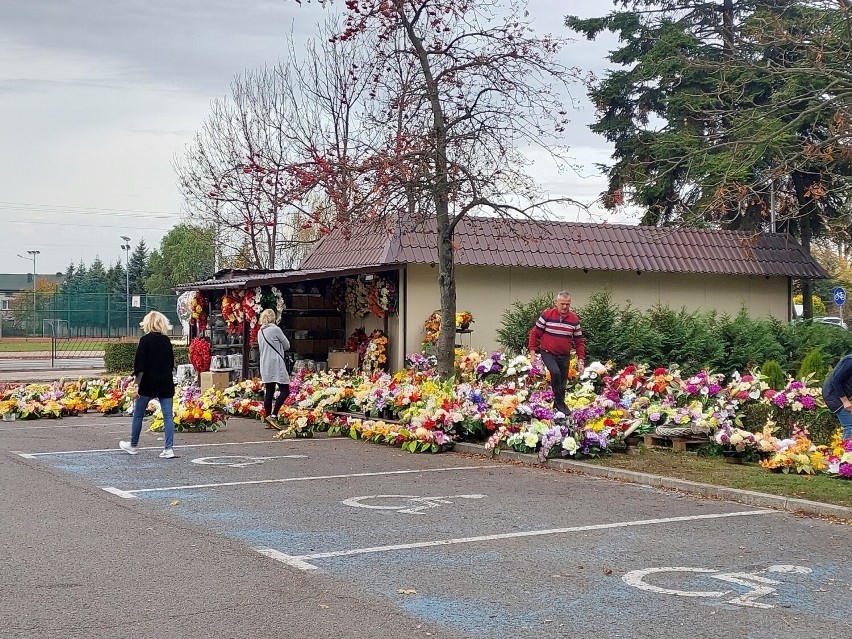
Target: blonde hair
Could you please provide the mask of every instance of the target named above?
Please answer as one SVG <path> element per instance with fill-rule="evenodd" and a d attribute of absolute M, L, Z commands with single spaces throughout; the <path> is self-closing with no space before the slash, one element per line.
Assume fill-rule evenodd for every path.
<path fill-rule="evenodd" d="M 265 309 L 260 314 L 259 318 L 261 325 L 265 325 L 272 324 L 276 323 L 276 312 L 272 309 Z"/>
<path fill-rule="evenodd" d="M 165 334 L 173 328 L 166 316 L 157 311 L 150 311 L 139 324 L 145 333 L 157 332 Z"/>

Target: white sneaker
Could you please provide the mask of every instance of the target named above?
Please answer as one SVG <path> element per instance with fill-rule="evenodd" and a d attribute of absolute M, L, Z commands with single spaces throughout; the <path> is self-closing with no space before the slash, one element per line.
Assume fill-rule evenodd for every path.
<path fill-rule="evenodd" d="M 139 451 L 137 446 L 132 446 L 129 441 L 120 441 L 119 444 L 120 448 L 129 454 L 134 455 L 138 454 Z"/>
<path fill-rule="evenodd" d="M 162 451 L 159 455 L 160 458 L 164 458 L 168 459 L 175 458 L 176 456 L 172 448 L 167 448 Z"/>

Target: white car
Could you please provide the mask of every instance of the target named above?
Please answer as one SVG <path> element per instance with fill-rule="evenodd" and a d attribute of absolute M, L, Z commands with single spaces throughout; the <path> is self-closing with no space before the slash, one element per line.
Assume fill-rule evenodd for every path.
<path fill-rule="evenodd" d="M 812 322 L 827 324 L 837 326 L 847 330 L 847 324 L 840 317 L 826 316 L 824 317 L 814 317 Z"/>

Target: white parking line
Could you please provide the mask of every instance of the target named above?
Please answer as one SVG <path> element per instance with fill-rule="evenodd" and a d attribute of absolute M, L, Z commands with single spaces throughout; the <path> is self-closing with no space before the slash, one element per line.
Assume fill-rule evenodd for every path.
<path fill-rule="evenodd" d="M 226 446 L 238 446 L 254 444 L 262 444 L 297 443 L 301 444 L 310 443 L 316 443 L 324 441 L 332 441 L 337 438 L 321 438 L 317 439 L 298 439 L 276 440 L 271 439 L 254 441 L 193 444 L 174 446 L 175 449 L 181 449 Z M 33 458 L 43 456 L 74 454 L 99 453 L 118 453 L 127 454 L 117 446 L 112 448 L 102 449 L 70 450 L 30 453 L 25 453 L 21 451 L 9 451 L 25 458 Z M 163 446 L 149 446 L 147 447 L 140 447 L 139 450 L 161 450 Z"/>
<path fill-rule="evenodd" d="M 428 473 L 467 470 L 477 470 L 501 467 L 499 465 L 486 465 L 482 466 L 466 466 L 423 469 L 413 469 L 332 475 L 314 476 L 308 476 L 261 480 L 253 480 L 187 485 L 166 487 L 123 490 L 108 486 L 98 486 L 104 490 L 126 498 L 130 498 L 139 493 L 164 492 L 194 489 L 215 488 L 231 486 L 255 485 L 336 479 L 396 475 Z"/>
<path fill-rule="evenodd" d="M 563 534 L 596 530 L 601 530 L 701 520 L 760 515 L 775 514 L 782 512 L 773 510 L 754 510 L 729 513 L 707 514 L 643 520 L 639 520 L 571 527 L 506 533 L 401 544 L 316 553 L 305 555 L 288 555 L 275 549 L 256 547 L 256 551 L 277 561 L 304 570 L 318 569 L 310 561 L 318 559 L 353 556 L 365 554 L 389 552 L 404 550 L 518 538 Z"/>

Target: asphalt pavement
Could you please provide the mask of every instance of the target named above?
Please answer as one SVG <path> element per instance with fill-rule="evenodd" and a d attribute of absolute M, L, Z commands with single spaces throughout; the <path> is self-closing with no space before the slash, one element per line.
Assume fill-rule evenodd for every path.
<path fill-rule="evenodd" d="M 550 638 L 667 637 L 834 638 L 848 635 L 852 571 L 846 558 L 849 525 L 719 498 L 708 499 L 672 490 L 466 454 L 413 455 L 394 448 L 337 438 L 278 441 L 256 421 L 233 419 L 221 433 L 177 434 L 175 460 L 157 458 L 162 443 L 155 434 L 143 434 L 141 454 L 132 457 L 114 448 L 130 427 L 127 418 L 86 415 L 52 422 L 17 422 L 0 426 L 0 476 L 7 499 L 0 501 L 0 531 L 5 555 L 0 578 L 0 625 L 8 637 L 402 637 Z"/>

